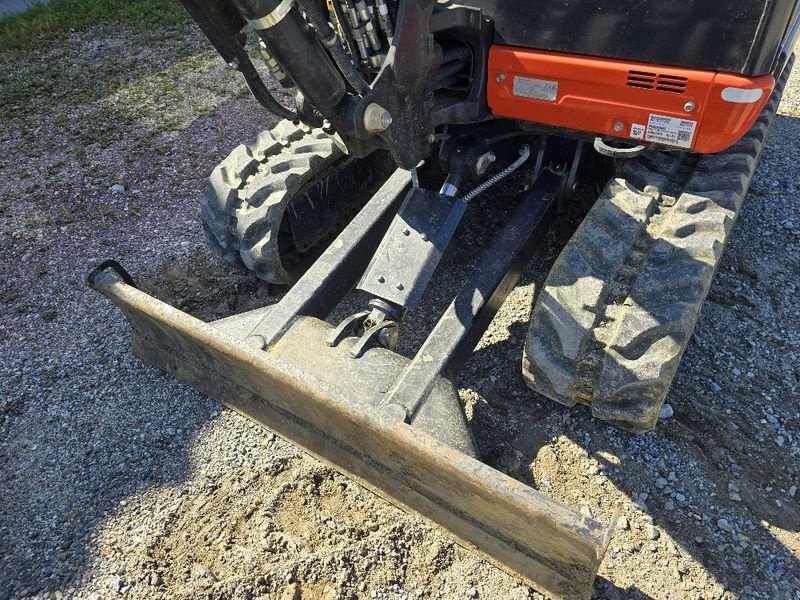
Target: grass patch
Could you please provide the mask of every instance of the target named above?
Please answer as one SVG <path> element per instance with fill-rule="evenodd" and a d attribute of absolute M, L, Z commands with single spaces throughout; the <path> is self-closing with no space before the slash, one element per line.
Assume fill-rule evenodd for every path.
<path fill-rule="evenodd" d="M 46 5 L 36 5 L 26 12 L 0 18 L 0 47 L 5 52 L 11 50 L 26 50 L 63 36 L 72 30 L 77 30 L 100 23 L 111 22 L 139 29 L 147 29 L 154 26 L 173 27 L 186 25 L 189 21 L 189 15 L 176 0 L 54 0 Z"/>

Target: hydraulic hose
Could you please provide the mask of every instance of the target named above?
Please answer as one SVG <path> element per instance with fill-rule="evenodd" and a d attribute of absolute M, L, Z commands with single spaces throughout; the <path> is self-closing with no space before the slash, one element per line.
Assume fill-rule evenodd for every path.
<path fill-rule="evenodd" d="M 323 45 L 294 4 L 294 0 L 233 0 L 237 7 L 263 41 L 269 53 L 291 79 L 308 103 L 312 107 L 328 118 L 335 113 L 339 105 L 346 96 L 347 88 L 345 80 Z"/>
<path fill-rule="evenodd" d="M 243 53 L 239 58 L 240 63 L 238 67 L 243 76 L 248 87 L 255 98 L 263 107 L 279 117 L 293 121 L 297 120 L 297 114 L 279 103 L 272 95 L 265 85 L 259 74 L 247 55 Z"/>
<path fill-rule="evenodd" d="M 326 16 L 322 12 L 315 0 L 298 0 L 300 5 L 306 16 L 314 28 L 320 40 L 330 53 L 338 67 L 346 79 L 359 95 L 364 95 L 370 90 L 369 86 L 362 76 L 355 67 L 342 46 L 338 37 L 331 27 Z"/>

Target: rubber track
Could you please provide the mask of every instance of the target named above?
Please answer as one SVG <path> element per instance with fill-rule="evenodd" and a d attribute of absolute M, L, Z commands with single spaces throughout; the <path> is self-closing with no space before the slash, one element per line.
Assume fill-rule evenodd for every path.
<path fill-rule="evenodd" d="M 205 233 L 210 246 L 231 264 L 245 267 L 255 272 L 258 277 L 272 283 L 290 283 L 293 279 L 282 262 L 279 234 L 285 211 L 304 186 L 329 169 L 340 166 L 347 158 L 342 146 L 331 136 L 320 129 L 307 130 L 284 120 L 271 130 L 262 132 L 252 145 L 239 145 L 212 172 L 201 203 L 201 214 Z"/>
<path fill-rule="evenodd" d="M 626 163 L 606 187 L 556 261 L 533 308 L 523 360 L 523 375 L 530 388 L 567 406 L 582 403 L 591 405 L 593 415 L 639 433 L 653 429 L 683 354 L 753 176 L 792 65 L 788 66 L 761 116 L 744 138 L 724 153 L 702 156 L 652 151 Z"/>

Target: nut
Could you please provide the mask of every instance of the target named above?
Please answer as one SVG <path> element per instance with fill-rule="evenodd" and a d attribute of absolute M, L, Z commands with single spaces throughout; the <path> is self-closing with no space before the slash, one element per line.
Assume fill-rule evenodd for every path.
<path fill-rule="evenodd" d="M 376 103 L 370 103 L 365 109 L 363 117 L 363 125 L 365 130 L 370 133 L 375 133 L 387 130 L 392 125 L 392 115 L 384 108 Z"/>

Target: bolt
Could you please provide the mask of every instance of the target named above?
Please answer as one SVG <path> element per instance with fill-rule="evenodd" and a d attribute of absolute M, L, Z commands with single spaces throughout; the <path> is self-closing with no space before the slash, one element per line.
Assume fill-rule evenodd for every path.
<path fill-rule="evenodd" d="M 240 63 L 238 57 L 235 57 L 234 59 L 229 62 L 228 61 L 228 66 L 233 69 L 239 69 Z"/>
<path fill-rule="evenodd" d="M 387 327 L 378 332 L 378 340 L 381 345 L 386 348 L 391 349 L 395 347 L 399 337 L 399 329 L 396 327 Z"/>
<path fill-rule="evenodd" d="M 695 110 L 696 106 L 695 102 L 691 101 L 687 101 L 684 106 L 684 110 L 687 112 L 691 112 Z"/>
<path fill-rule="evenodd" d="M 616 122 L 613 127 L 616 132 L 622 132 L 624 129 L 624 123 L 622 122 Z"/>
<path fill-rule="evenodd" d="M 403 284 L 398 282 L 395 287 L 396 287 L 396 289 L 401 291 L 404 289 L 404 285 Z"/>
<path fill-rule="evenodd" d="M 408 228 L 404 228 L 402 231 L 402 232 L 405 236 L 409 236 L 410 234 L 410 229 Z"/>
<path fill-rule="evenodd" d="M 370 133 L 375 133 L 384 131 L 390 127 L 392 123 L 392 116 L 386 109 L 376 103 L 370 103 L 365 109 L 362 122 L 365 130 Z"/>
<path fill-rule="evenodd" d="M 496 80 L 499 84 L 500 83 L 504 82 L 506 77 L 504 73 L 499 73 L 496 78 Z"/>
<path fill-rule="evenodd" d="M 426 233 L 422 233 L 421 235 L 421 239 L 424 241 L 428 241 L 428 235 Z"/>
<path fill-rule="evenodd" d="M 380 274 L 377 278 L 377 281 L 380 283 L 385 283 L 385 277 L 381 275 Z"/>

